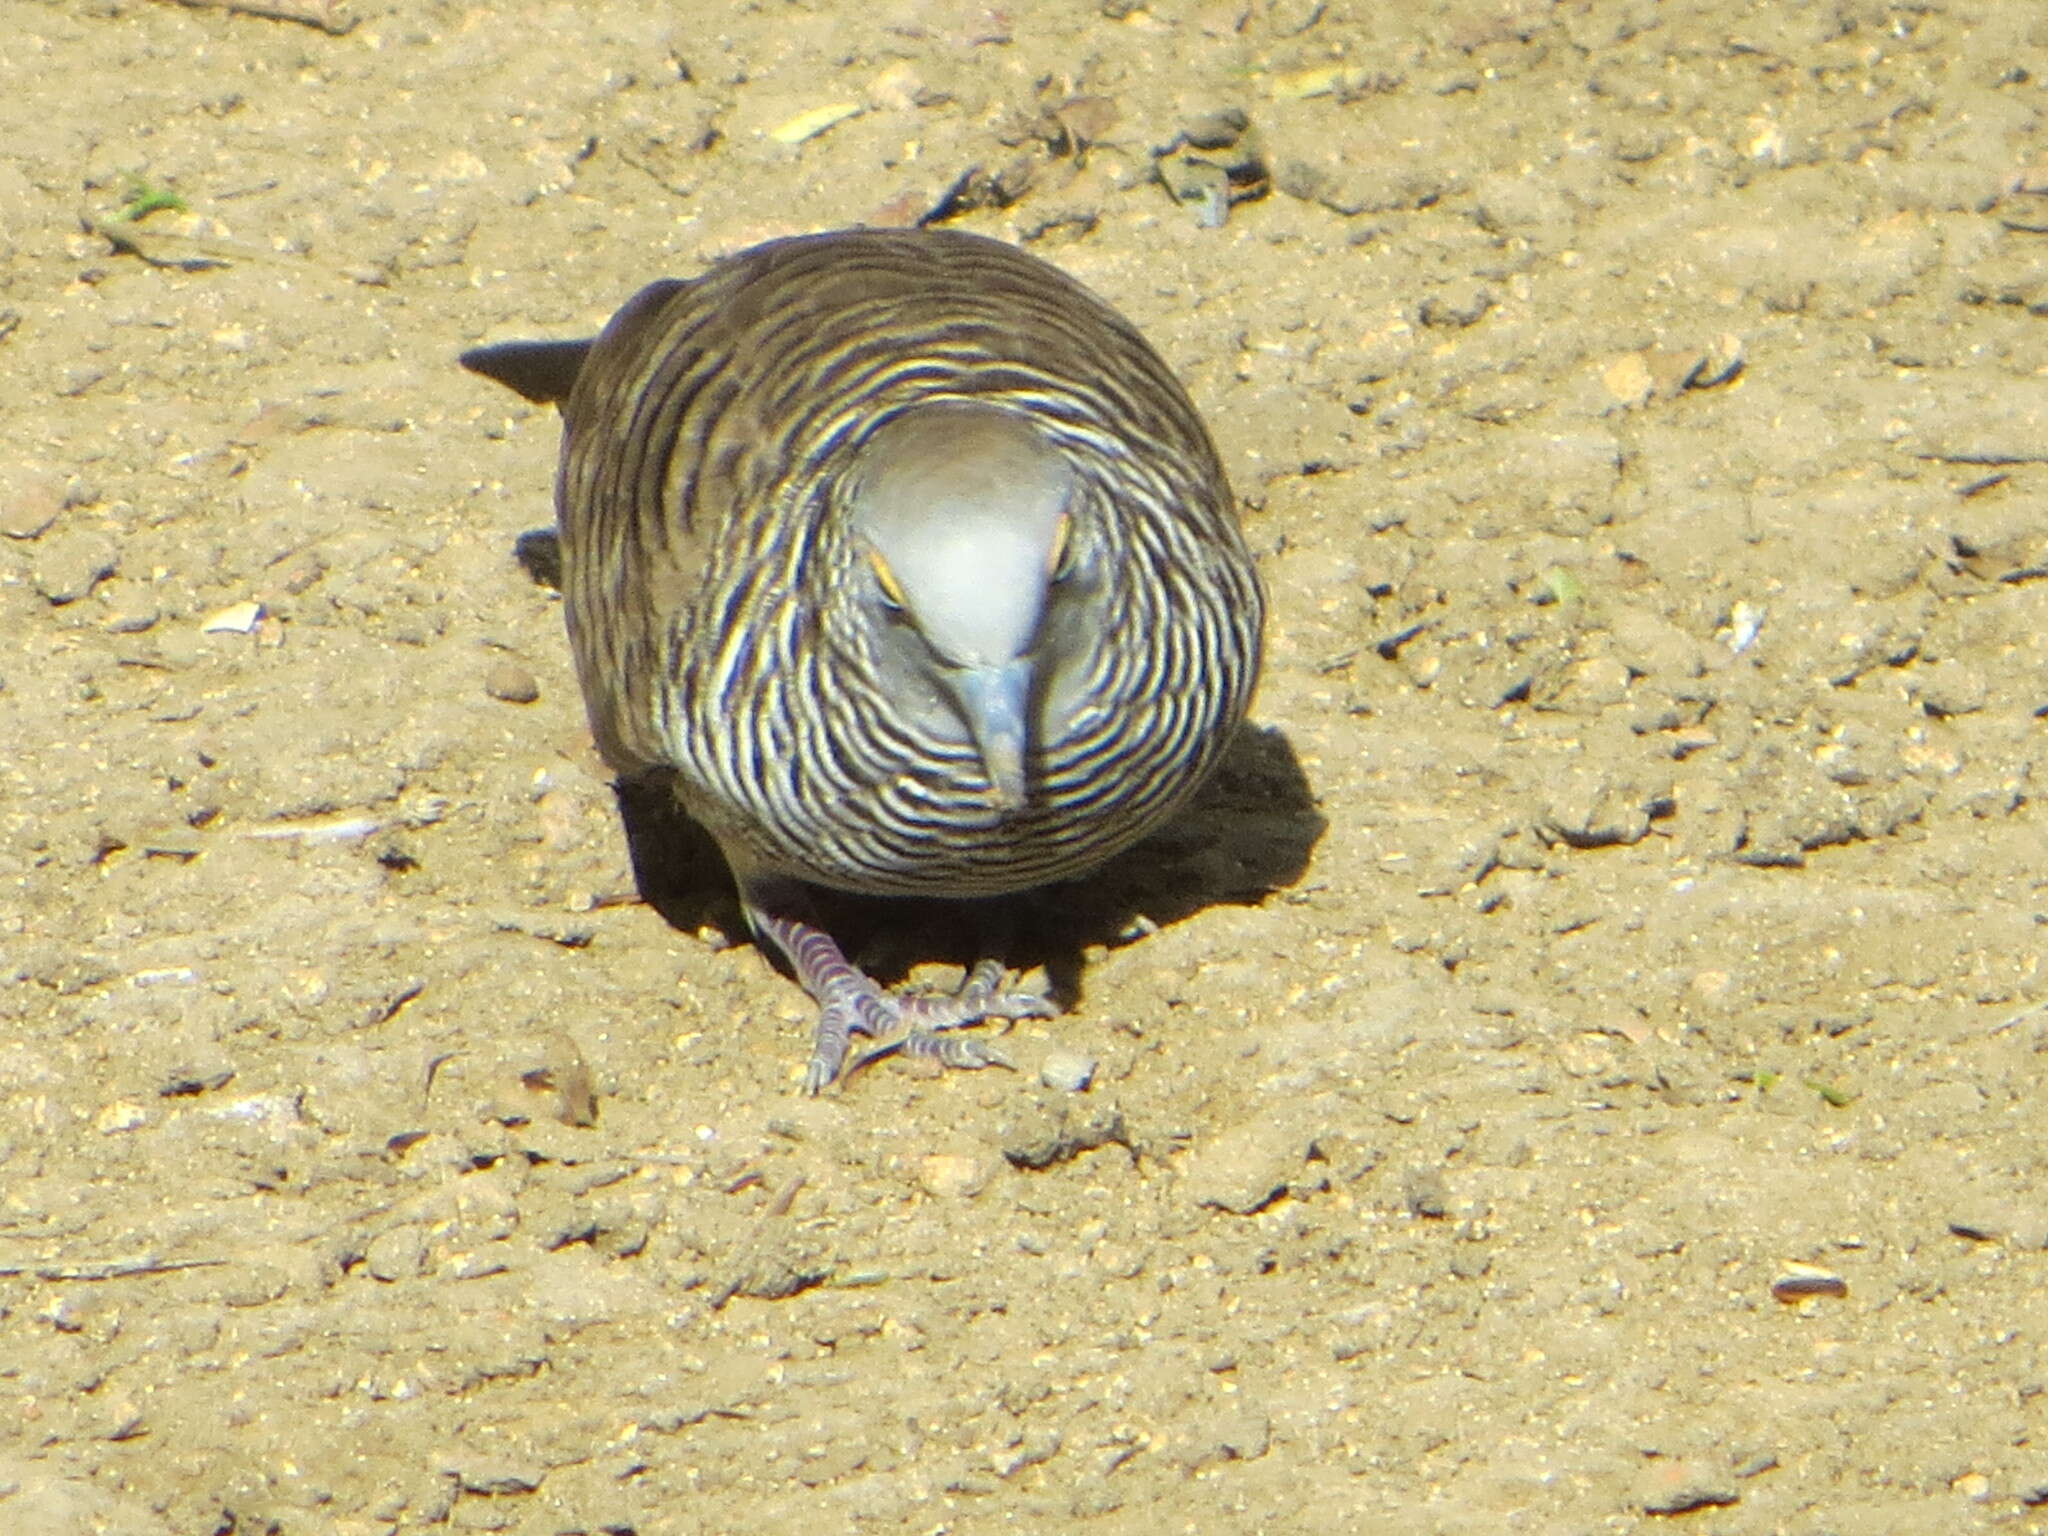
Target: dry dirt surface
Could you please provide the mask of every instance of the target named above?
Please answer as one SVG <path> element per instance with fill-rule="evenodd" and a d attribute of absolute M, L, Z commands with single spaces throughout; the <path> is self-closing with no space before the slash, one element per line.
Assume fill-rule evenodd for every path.
<path fill-rule="evenodd" d="M 1876 1533 L 2048 1530 L 2048 995 L 2039 767 L 2048 721 L 2048 13 L 2030 0 L 1541 0 L 402 5 L 6 0 L 0 91 L 0 1519 L 12 1536 L 78 1533 L 1262 1531 Z M 796 230 L 926 221 L 1008 237 L 1085 280 L 1148 330 L 1215 425 L 1274 603 L 1257 722 L 1200 808 L 1094 883 L 1022 906 L 1012 958 L 1068 1005 L 1001 1041 L 1017 1070 L 931 1076 L 882 1062 L 814 1101 L 796 1095 L 811 1010 L 754 948 L 680 831 L 634 876 L 615 798 L 588 744 L 552 593 L 513 554 L 547 517 L 557 420 L 454 366 L 480 340 L 587 334 L 643 282 Z M 958 978 L 954 914 L 860 910 L 870 962 L 919 983 Z"/>

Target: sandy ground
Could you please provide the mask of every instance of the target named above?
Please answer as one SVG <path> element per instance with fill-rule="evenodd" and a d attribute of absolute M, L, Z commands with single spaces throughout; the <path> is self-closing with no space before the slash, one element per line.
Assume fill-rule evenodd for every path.
<path fill-rule="evenodd" d="M 2029 3 L 1261 0 L 314 7 L 306 22 L 135 0 L 6 1 L 0 96 L 0 1518 L 12 1532 L 1232 1531 L 1862 1533 L 2048 1530 L 2048 995 L 2038 766 L 2048 702 L 2048 13 Z M 1070 1008 L 1006 1038 L 1018 1071 L 930 1076 L 883 1064 L 814 1102 L 796 1096 L 810 1010 L 739 933 L 701 858 L 657 860 L 681 895 L 645 903 L 573 690 L 556 599 L 513 559 L 514 539 L 546 522 L 557 422 L 454 367 L 468 344 L 588 332 L 640 284 L 782 232 L 937 220 L 1023 242 L 1119 304 L 1183 373 L 1223 445 L 1275 606 L 1257 723 L 1200 809 L 1090 886 L 1026 905 L 1013 960 L 1046 970 Z M 943 984 L 949 914 L 853 913 L 881 970 Z M 1079 1055 L 1097 1068 L 1085 1093 L 1041 1083 Z"/>

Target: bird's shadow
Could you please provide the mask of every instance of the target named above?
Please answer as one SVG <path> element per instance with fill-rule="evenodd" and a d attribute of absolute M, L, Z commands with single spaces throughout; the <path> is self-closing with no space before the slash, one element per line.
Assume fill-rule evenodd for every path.
<path fill-rule="evenodd" d="M 1292 745 L 1278 728 L 1246 726 L 1237 733 L 1210 783 L 1168 826 L 1084 878 L 1002 898 L 967 900 L 875 898 L 816 891 L 816 916 L 849 955 L 880 982 L 896 983 L 915 965 L 934 960 L 966 964 L 988 954 L 1021 971 L 1044 965 L 1055 1001 L 1070 1010 L 1083 998 L 1083 957 L 1094 946 L 1118 947 L 1216 904 L 1255 905 L 1299 880 L 1326 825 Z M 641 896 L 671 925 L 689 932 L 710 925 L 735 938 L 748 936 L 734 887 L 716 842 L 683 811 L 665 777 L 620 782 L 616 787 L 635 879 Z"/>

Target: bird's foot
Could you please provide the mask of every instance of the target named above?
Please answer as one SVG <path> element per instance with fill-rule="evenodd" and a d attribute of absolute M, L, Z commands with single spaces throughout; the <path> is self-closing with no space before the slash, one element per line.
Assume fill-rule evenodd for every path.
<path fill-rule="evenodd" d="M 803 1079 L 804 1092 L 812 1096 L 844 1075 L 855 1035 L 874 1043 L 852 1063 L 852 1071 L 884 1056 L 900 1054 L 933 1060 L 943 1066 L 968 1069 L 1009 1064 L 984 1042 L 947 1032 L 988 1021 L 1049 1017 L 1057 1011 L 1048 998 L 1035 993 L 1002 989 L 1003 966 L 988 958 L 974 964 L 961 988 L 950 995 L 904 994 L 886 990 L 847 959 L 836 941 L 804 912 L 800 899 L 774 884 L 756 884 L 744 892 L 748 913 L 757 933 L 775 944 L 790 961 L 798 980 L 820 1007 L 813 1048 Z"/>
<path fill-rule="evenodd" d="M 932 1060 L 947 1068 L 973 1069 L 1010 1063 L 984 1041 L 950 1032 L 987 1021 L 1050 1017 L 1055 1011 L 1050 1001 L 1040 994 L 1002 989 L 1003 968 L 995 960 L 982 960 L 973 967 L 961 989 L 951 994 L 904 994 L 887 991 L 848 962 L 819 989 L 821 1011 L 803 1090 L 812 1095 L 842 1076 L 855 1034 L 876 1042 L 853 1060 L 851 1071 L 882 1058 L 897 1054 Z"/>

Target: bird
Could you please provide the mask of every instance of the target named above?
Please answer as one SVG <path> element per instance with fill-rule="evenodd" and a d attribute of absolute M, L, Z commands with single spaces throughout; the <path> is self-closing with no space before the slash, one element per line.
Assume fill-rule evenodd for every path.
<path fill-rule="evenodd" d="M 819 1009 L 802 1089 L 813 1094 L 847 1074 L 855 1036 L 870 1042 L 853 1066 L 897 1050 L 968 1068 L 1007 1062 L 962 1026 L 1052 1015 L 1049 999 L 1005 987 L 1001 963 L 983 958 L 949 996 L 887 990 L 852 962 L 817 917 L 816 891 L 971 900 L 1081 877 L 1162 826 L 1210 775 L 1248 709 L 1260 667 L 1265 596 L 1218 450 L 1183 385 L 1130 321 L 1059 268 L 1003 241 L 953 230 L 846 229 L 772 240 L 638 290 L 593 339 L 505 342 L 464 351 L 461 364 L 563 414 L 555 503 L 566 627 L 596 747 L 621 781 L 659 777 L 723 852 L 756 940 L 778 952 Z"/>

